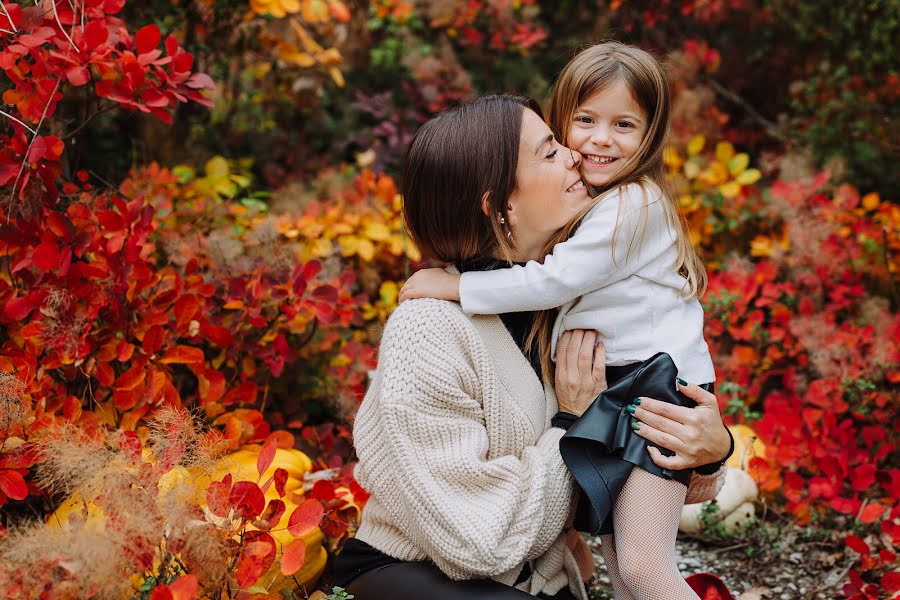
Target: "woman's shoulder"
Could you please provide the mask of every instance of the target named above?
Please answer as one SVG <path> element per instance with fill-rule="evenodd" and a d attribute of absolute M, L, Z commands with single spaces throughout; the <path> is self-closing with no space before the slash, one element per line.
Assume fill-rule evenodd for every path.
<path fill-rule="evenodd" d="M 387 321 L 382 339 L 382 344 L 398 338 L 415 344 L 430 339 L 456 339 L 464 332 L 473 330 L 472 324 L 458 303 L 441 300 L 424 298 L 405 301 L 396 308 Z"/>

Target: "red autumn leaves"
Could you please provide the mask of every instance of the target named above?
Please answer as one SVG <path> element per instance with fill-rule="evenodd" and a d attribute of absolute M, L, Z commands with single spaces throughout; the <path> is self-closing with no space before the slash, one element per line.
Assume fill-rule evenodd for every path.
<path fill-rule="evenodd" d="M 213 105 L 207 93 L 215 88 L 213 81 L 204 73 L 192 73 L 193 56 L 181 49 L 173 36 L 167 36 L 164 43 L 165 54 L 160 48 L 161 33 L 157 25 L 144 26 L 132 37 L 121 20 L 113 16 L 121 10 L 125 0 L 92 0 L 76 6 L 77 14 L 69 3 L 53 2 L 51 11 L 43 4 L 23 8 L 17 3 L 4 3 L 0 30 L 0 68 L 10 84 L 2 95 L 3 103 L 14 107 L 19 114 L 7 117 L 13 128 L 12 136 L 0 135 L 0 186 L 14 185 L 23 201 L 29 196 L 26 192 L 31 186 L 39 186 L 29 195 L 51 206 L 59 195 L 54 184 L 61 173 L 60 159 L 65 141 L 59 137 L 41 135 L 40 127 L 44 120 L 53 116 L 67 86 L 80 87 L 93 82 L 96 96 L 130 109 L 151 113 L 166 122 L 172 122 L 171 111 L 179 103 L 191 101 L 207 106 Z M 37 252 L 36 266 L 47 269 L 63 259 L 50 240 Z M 29 121 L 38 128 L 28 128 Z"/>
<path fill-rule="evenodd" d="M 214 515 L 224 518 L 229 517 L 237 519 L 238 523 L 236 529 L 241 532 L 243 541 L 237 565 L 237 583 L 242 587 L 247 587 L 268 571 L 276 559 L 278 550 L 276 540 L 269 532 L 280 525 L 285 511 L 285 492 L 284 485 L 288 475 L 284 469 L 275 469 L 274 476 L 262 484 L 248 481 L 233 482 L 230 474 L 221 481 L 211 483 L 207 492 L 207 506 Z M 283 547 L 280 562 L 280 572 L 285 576 L 291 576 L 301 568 L 305 560 L 306 544 L 302 538 L 319 526 L 325 516 L 325 509 L 320 501 L 307 497 L 290 514 L 284 527 L 296 538 Z M 257 470 L 260 478 L 273 462 L 277 444 L 275 438 L 270 438 L 261 450 L 257 462 Z M 267 505 L 264 493 L 274 482 L 279 498 L 269 500 Z M 252 524 L 256 530 L 246 531 L 246 524 Z"/>

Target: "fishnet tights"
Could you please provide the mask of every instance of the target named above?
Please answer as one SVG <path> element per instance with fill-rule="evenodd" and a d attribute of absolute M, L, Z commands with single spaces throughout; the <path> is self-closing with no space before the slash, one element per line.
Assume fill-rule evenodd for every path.
<path fill-rule="evenodd" d="M 699 596 L 685 582 L 675 565 L 675 539 L 687 489 L 679 482 L 661 478 L 635 466 L 616 502 L 613 511 L 614 534 L 601 536 L 601 550 L 614 590 L 616 600 L 699 600 Z"/>

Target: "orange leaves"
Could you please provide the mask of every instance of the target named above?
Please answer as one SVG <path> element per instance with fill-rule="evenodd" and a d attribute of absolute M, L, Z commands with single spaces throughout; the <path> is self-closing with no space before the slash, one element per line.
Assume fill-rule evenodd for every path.
<path fill-rule="evenodd" d="M 293 512 L 289 518 L 288 525 L 288 529 L 293 536 L 299 537 L 318 527 L 321 520 L 324 514 L 324 508 L 318 500 L 308 499 L 302 502 Z"/>
<path fill-rule="evenodd" d="M 281 573 L 285 576 L 290 576 L 297 572 L 302 566 L 304 562 L 306 553 L 306 544 L 303 539 L 295 539 L 284 547 L 280 565 Z"/>
<path fill-rule="evenodd" d="M 237 567 L 236 577 L 238 585 L 242 587 L 248 587 L 261 577 L 270 567 L 274 561 L 277 553 L 276 544 L 272 536 L 264 532 L 250 532 L 247 536 L 241 551 Z"/>
<path fill-rule="evenodd" d="M 232 477 L 229 473 L 219 482 L 212 482 L 207 489 L 206 498 L 207 506 L 214 515 L 221 517 L 227 516 L 231 508 L 230 496 L 232 484 Z"/>
<path fill-rule="evenodd" d="M 159 362 L 163 364 L 175 364 L 198 365 L 202 364 L 204 360 L 204 355 L 202 349 L 190 346 L 179 345 L 172 348 L 166 352 Z"/>
<path fill-rule="evenodd" d="M 261 449 L 257 461 L 257 469 L 259 476 L 262 476 L 272 463 L 275 457 L 277 446 L 277 441 L 273 438 L 269 438 Z"/>
<path fill-rule="evenodd" d="M 173 582 L 168 584 L 159 584 L 154 588 L 150 595 L 150 600 L 193 600 L 196 596 L 199 586 L 199 581 L 197 575 L 182 575 Z"/>

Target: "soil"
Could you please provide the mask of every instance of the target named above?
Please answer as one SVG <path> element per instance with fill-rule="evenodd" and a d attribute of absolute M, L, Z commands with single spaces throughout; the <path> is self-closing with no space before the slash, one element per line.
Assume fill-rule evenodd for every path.
<path fill-rule="evenodd" d="M 841 533 L 791 525 L 776 527 L 761 523 L 758 528 L 741 538 L 726 540 L 702 540 L 679 537 L 676 550 L 679 569 L 684 577 L 697 573 L 711 573 L 720 577 L 737 600 L 822 600 L 840 597 L 841 588 L 847 580 L 847 573 L 858 556 L 844 547 Z M 598 570 L 588 587 L 591 600 L 612 600 L 613 596 L 599 546 L 599 538 L 589 538 L 588 542 L 594 552 Z"/>

